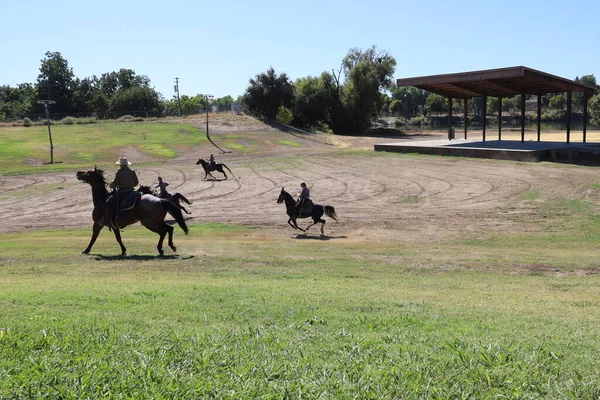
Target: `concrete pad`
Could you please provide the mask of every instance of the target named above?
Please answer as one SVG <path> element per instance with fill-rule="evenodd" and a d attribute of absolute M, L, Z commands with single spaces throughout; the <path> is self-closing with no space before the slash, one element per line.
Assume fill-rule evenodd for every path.
<path fill-rule="evenodd" d="M 446 139 L 439 140 L 403 141 L 375 144 L 373 150 L 406 153 L 415 153 L 436 155 L 499 159 L 528 162 L 555 161 L 572 162 L 590 164 L 600 164 L 600 143 L 574 143 L 554 142 L 506 140 L 490 140 L 486 141 L 457 139 L 450 140 Z"/>

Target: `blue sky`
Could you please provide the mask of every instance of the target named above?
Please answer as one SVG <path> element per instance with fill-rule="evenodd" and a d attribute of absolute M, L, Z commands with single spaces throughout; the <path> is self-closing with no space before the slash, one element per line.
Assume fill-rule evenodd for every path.
<path fill-rule="evenodd" d="M 557 1 L 525 0 L 405 1 L 399 0 L 343 1 L 311 0 L 286 2 L 222 0 L 204 1 L 106 0 L 95 2 L 67 0 L 27 0 L 7 1 L 2 4 L 3 21 L 0 30 L 0 84 L 35 83 L 45 51 L 58 51 L 67 59 L 75 75 L 80 78 L 128 68 L 151 79 L 151 85 L 168 99 L 173 96 L 174 77 L 180 77 L 180 94 L 210 93 L 217 97 L 242 95 L 248 85 L 248 80 L 272 66 L 279 73 L 285 72 L 293 80 L 338 68 L 350 48 L 357 47 L 365 49 L 373 45 L 391 54 L 397 61 L 395 78 L 400 78 L 522 65 L 571 79 L 593 73 L 600 82 L 600 0 Z"/>

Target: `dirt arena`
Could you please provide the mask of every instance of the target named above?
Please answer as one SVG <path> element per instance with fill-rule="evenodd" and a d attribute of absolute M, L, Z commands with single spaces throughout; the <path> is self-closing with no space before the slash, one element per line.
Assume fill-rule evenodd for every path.
<path fill-rule="evenodd" d="M 155 184 L 159 175 L 170 184 L 169 191 L 182 193 L 191 201 L 189 224 L 214 221 L 262 227 L 261 234 L 282 238 L 293 236 L 299 233 L 288 226 L 284 204 L 275 204 L 282 187 L 296 196 L 302 181 L 306 182 L 316 203 L 334 206 L 339 218 L 337 223 L 326 217 L 325 233 L 330 240 L 424 242 L 467 233 L 496 231 L 513 232 L 540 229 L 533 192 L 549 197 L 597 200 L 598 191 L 594 189 L 600 182 L 597 168 L 549 163 L 523 163 L 504 161 L 373 153 L 373 144 L 379 141 L 389 142 L 389 137 L 333 137 L 326 135 L 304 135 L 279 132 L 267 126 L 234 126 L 228 121 L 214 121 L 210 137 L 225 150 L 232 132 L 248 131 L 236 143 L 259 145 L 253 151 L 237 150 L 222 154 L 208 142 L 164 164 L 129 149 L 123 149 L 122 154 L 131 160 L 142 185 Z M 74 171 L 67 173 L 1 177 L 0 216 L 0 233 L 51 228 L 74 228 L 91 227 L 92 204 L 90 187 L 76 179 Z M 213 152 L 218 162 L 225 163 L 233 172 L 226 181 L 219 172 L 213 173 L 217 179 L 204 180 L 204 170 L 195 164 L 199 157 L 207 158 Z M 117 169 L 115 164 L 97 165 L 106 170 L 109 180 Z M 419 134 L 402 139 L 413 140 L 438 138 Z M 158 162 L 158 166 L 143 166 L 143 162 Z M 318 225 L 311 229 L 311 234 L 318 235 Z M 189 121 L 202 127 L 202 120 Z M 268 135 L 253 132 L 257 130 L 269 131 Z M 310 220 L 304 219 L 299 225 L 306 226 Z M 349 150 L 368 150 L 363 153 Z"/>

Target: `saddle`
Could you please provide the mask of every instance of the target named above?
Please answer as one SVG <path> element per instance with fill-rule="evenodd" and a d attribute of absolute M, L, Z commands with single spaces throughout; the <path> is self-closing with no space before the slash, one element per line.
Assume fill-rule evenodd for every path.
<path fill-rule="evenodd" d="M 314 204 L 311 199 L 305 199 L 303 204 L 300 210 L 300 214 L 311 214 Z"/>
<path fill-rule="evenodd" d="M 137 201 L 141 198 L 142 194 L 142 193 L 138 191 L 134 191 L 127 194 L 126 195 L 123 199 L 119 199 L 119 210 L 122 211 L 128 210 L 134 207 Z"/>

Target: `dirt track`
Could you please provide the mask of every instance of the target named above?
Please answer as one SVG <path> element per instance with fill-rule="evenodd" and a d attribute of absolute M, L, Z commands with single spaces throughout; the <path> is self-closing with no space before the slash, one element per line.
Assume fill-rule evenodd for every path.
<path fill-rule="evenodd" d="M 275 203 L 282 187 L 296 196 L 301 181 L 306 181 L 312 191 L 312 198 L 316 203 L 335 206 L 340 222 L 328 221 L 324 231 L 331 237 L 341 240 L 372 241 L 424 242 L 466 232 L 495 231 L 511 232 L 537 229 L 532 222 L 539 220 L 530 193 L 540 193 L 552 197 L 597 199 L 598 194 L 593 185 L 600 183 L 597 168 L 543 163 L 537 164 L 444 157 L 388 155 L 382 153 L 350 154 L 341 149 L 371 149 L 378 138 L 336 138 L 333 145 L 324 143 L 331 138 L 273 133 L 269 135 L 248 133 L 248 142 L 259 142 L 259 151 L 219 154 L 209 143 L 162 165 L 148 167 L 138 165 L 145 160 L 136 154 L 126 154 L 133 162 L 142 184 L 154 184 L 159 174 L 170 184 L 169 191 L 182 193 L 195 203 L 187 208 L 193 212 L 189 223 L 213 221 L 264 226 L 273 236 L 290 237 L 297 233 L 288 226 L 284 206 Z M 89 186 L 76 180 L 74 172 L 61 174 L 0 177 L 2 192 L 0 199 L 0 232 L 6 232 L 59 227 L 70 228 L 91 226 L 91 192 Z M 234 172 L 228 180 L 204 180 L 204 171 L 195 164 L 199 156 L 205 157 L 214 152 L 218 162 L 224 163 Z M 220 146 L 227 142 L 228 129 L 224 126 L 211 132 L 211 136 Z M 106 169 L 109 179 L 116 169 L 114 164 L 97 166 Z M 280 141 L 296 141 L 303 146 L 287 146 Z M 299 225 L 306 226 L 309 220 L 303 220 Z M 318 234 L 316 225 L 311 233 Z"/>

